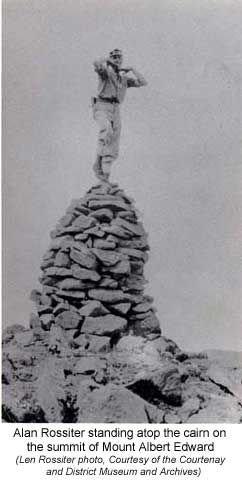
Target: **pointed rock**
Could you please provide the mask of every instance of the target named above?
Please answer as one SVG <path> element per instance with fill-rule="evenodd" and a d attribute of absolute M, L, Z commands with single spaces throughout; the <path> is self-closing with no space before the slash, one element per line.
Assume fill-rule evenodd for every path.
<path fill-rule="evenodd" d="M 52 314 L 44 314 L 40 316 L 41 325 L 44 330 L 49 330 L 51 326 L 54 322 L 54 318 Z"/>
<path fill-rule="evenodd" d="M 120 314 L 125 314 L 123 315 L 128 314 L 126 313 L 130 310 L 131 304 L 132 303 L 120 303 L 118 304 L 114 304 L 112 307 L 112 309 L 116 312 Z"/>
<path fill-rule="evenodd" d="M 84 317 L 89 317 L 87 316 L 95 317 L 104 315 L 109 313 L 108 309 L 105 307 L 103 305 L 100 301 L 98 301 L 92 300 L 94 301 L 89 301 L 80 309 L 79 310 L 79 314 Z"/>

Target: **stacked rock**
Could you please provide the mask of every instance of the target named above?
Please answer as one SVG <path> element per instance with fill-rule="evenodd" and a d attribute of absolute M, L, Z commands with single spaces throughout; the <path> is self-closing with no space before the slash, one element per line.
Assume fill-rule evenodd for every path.
<path fill-rule="evenodd" d="M 153 298 L 144 294 L 145 279 L 144 274 L 144 266 L 148 258 L 147 252 L 149 248 L 145 231 L 131 199 L 115 184 L 100 184 L 91 188 L 84 197 L 73 201 L 51 235 L 52 240 L 48 250 L 44 256 L 41 266 L 43 272 L 40 281 L 43 289 L 31 291 L 31 299 L 36 303 L 38 316 L 32 316 L 31 325 L 33 329 L 48 331 L 58 327 L 68 332 L 69 336 L 78 343 L 85 336 L 104 336 L 113 345 L 122 335 L 130 333 L 152 339 L 160 336 L 160 325 L 152 306 Z"/>

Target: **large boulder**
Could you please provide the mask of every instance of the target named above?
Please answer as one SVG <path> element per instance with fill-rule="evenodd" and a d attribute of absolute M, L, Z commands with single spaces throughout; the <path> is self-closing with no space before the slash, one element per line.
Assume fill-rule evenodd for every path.
<path fill-rule="evenodd" d="M 127 320 L 124 318 L 110 314 L 106 314 L 108 315 L 97 317 L 87 317 L 84 322 L 81 330 L 83 333 L 94 334 L 102 336 L 112 336 L 121 332 L 124 331 L 127 325 Z"/>
<path fill-rule="evenodd" d="M 147 415 L 145 409 L 146 402 L 123 387 L 110 384 L 106 387 L 102 387 L 92 392 L 84 398 L 81 391 L 77 400 L 77 404 L 79 408 L 78 422 L 101 423 L 147 423 L 148 421 Z"/>

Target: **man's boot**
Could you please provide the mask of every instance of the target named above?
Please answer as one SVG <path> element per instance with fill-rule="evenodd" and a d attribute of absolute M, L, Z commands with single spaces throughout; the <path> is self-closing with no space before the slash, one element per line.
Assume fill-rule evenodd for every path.
<path fill-rule="evenodd" d="M 109 182 L 109 179 L 111 171 L 111 167 L 113 159 L 109 156 L 104 156 L 102 160 L 102 165 L 103 179 L 105 182 Z"/>
<path fill-rule="evenodd" d="M 108 173 L 104 173 L 102 176 L 102 180 L 106 182 L 110 182 L 109 181 L 110 174 Z"/>

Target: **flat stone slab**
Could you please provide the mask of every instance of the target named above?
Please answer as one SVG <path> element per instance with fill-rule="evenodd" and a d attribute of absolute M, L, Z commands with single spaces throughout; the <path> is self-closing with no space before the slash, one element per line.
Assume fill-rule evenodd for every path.
<path fill-rule="evenodd" d="M 61 297 L 59 298 L 70 299 L 80 299 L 80 300 L 85 298 L 85 293 L 77 290 L 63 290 L 61 289 L 56 291 L 57 296 Z"/>
<path fill-rule="evenodd" d="M 117 250 L 119 250 L 119 252 L 124 254 L 130 257 L 134 257 L 133 258 L 145 260 L 146 257 L 144 252 L 140 250 L 132 248 L 125 247 L 121 247 Z"/>
<path fill-rule="evenodd" d="M 121 260 L 123 260 L 123 256 L 124 257 L 121 253 L 115 252 L 110 251 L 101 249 L 93 248 L 92 251 L 95 255 L 99 261 L 100 261 L 106 266 L 112 266 L 116 264 Z"/>
<path fill-rule="evenodd" d="M 153 315 L 153 311 L 150 309 L 149 311 L 145 312 L 136 313 L 132 314 L 132 317 L 131 318 L 135 320 L 143 320 Z"/>
<path fill-rule="evenodd" d="M 86 230 L 85 229 L 85 234 L 89 235 L 94 237 L 101 238 L 105 235 L 104 231 L 103 231 L 101 226 L 98 225 Z M 75 236 L 75 238 L 78 238 L 80 236 Z"/>
<path fill-rule="evenodd" d="M 85 232 L 84 232 L 80 234 L 75 234 L 74 237 L 75 240 L 86 241 L 88 239 L 88 235 L 86 229 Z"/>
<path fill-rule="evenodd" d="M 105 232 L 108 234 L 113 235 L 119 238 L 124 239 L 129 239 L 132 237 L 132 233 L 126 230 L 120 226 L 112 224 L 105 226 L 102 227 L 104 232 Z"/>
<path fill-rule="evenodd" d="M 100 249 L 104 249 L 111 250 L 115 249 L 116 243 L 116 242 L 104 240 L 105 239 L 95 239 L 93 245 L 94 248 Z"/>
<path fill-rule="evenodd" d="M 96 282 L 100 280 L 101 277 L 100 276 L 96 271 L 87 269 L 81 267 L 77 264 L 73 264 L 71 268 L 71 270 L 73 277 L 74 277 L 81 280 L 88 280 Z"/>
<path fill-rule="evenodd" d="M 88 204 L 89 208 L 92 209 L 98 209 L 109 208 L 113 211 L 115 212 L 121 210 L 130 210 L 130 206 L 125 203 L 125 202 L 121 200 L 116 200 L 114 196 L 113 199 L 106 199 L 102 198 L 99 200 L 90 200 Z"/>
<path fill-rule="evenodd" d="M 70 252 L 70 258 L 75 262 L 83 267 L 95 270 L 96 264 L 96 260 L 94 255 L 92 255 L 91 251 L 88 249 L 82 249 L 72 248 Z"/>
<path fill-rule="evenodd" d="M 45 270 L 45 275 L 50 277 L 54 276 L 55 277 L 70 277 L 71 275 L 71 270 L 66 268 L 60 267 L 51 267 L 46 269 Z"/>
<path fill-rule="evenodd" d="M 57 230 L 57 235 L 64 233 L 73 233 L 82 232 L 89 228 L 93 227 L 96 223 L 97 221 L 92 217 L 87 216 L 83 214 L 80 214 L 72 223 L 69 227 L 66 227 L 59 231 L 59 234 Z"/>
<path fill-rule="evenodd" d="M 121 332 L 125 330 L 127 326 L 127 320 L 121 317 L 110 314 L 107 315 L 98 317 L 87 317 L 83 323 L 81 331 L 84 333 L 94 334 L 102 336 L 111 336 L 117 333 Z"/>
<path fill-rule="evenodd" d="M 135 235 L 140 237 L 147 234 L 142 226 L 141 223 L 134 224 L 122 218 L 119 217 L 113 221 L 113 225 L 119 226 L 130 232 Z"/>
<path fill-rule="evenodd" d="M 130 299 L 130 295 L 125 293 L 121 290 L 115 289 L 90 289 L 88 292 L 88 296 L 93 299 L 100 300 L 101 302 L 112 303 L 118 303 L 124 301 L 129 301 Z"/>
<path fill-rule="evenodd" d="M 60 289 L 69 290 L 77 290 L 82 288 L 83 287 L 83 283 L 80 280 L 71 278 L 67 278 L 57 284 Z"/>
<path fill-rule="evenodd" d="M 140 303 L 133 307 L 132 310 L 133 311 L 137 313 L 144 313 L 150 310 L 151 308 L 151 303 L 147 302 L 143 302 L 145 303 Z"/>
<path fill-rule="evenodd" d="M 115 280 L 111 278 L 105 277 L 102 276 L 102 278 L 100 282 L 98 284 L 99 287 L 114 289 L 116 289 L 118 286 L 118 282 Z"/>

